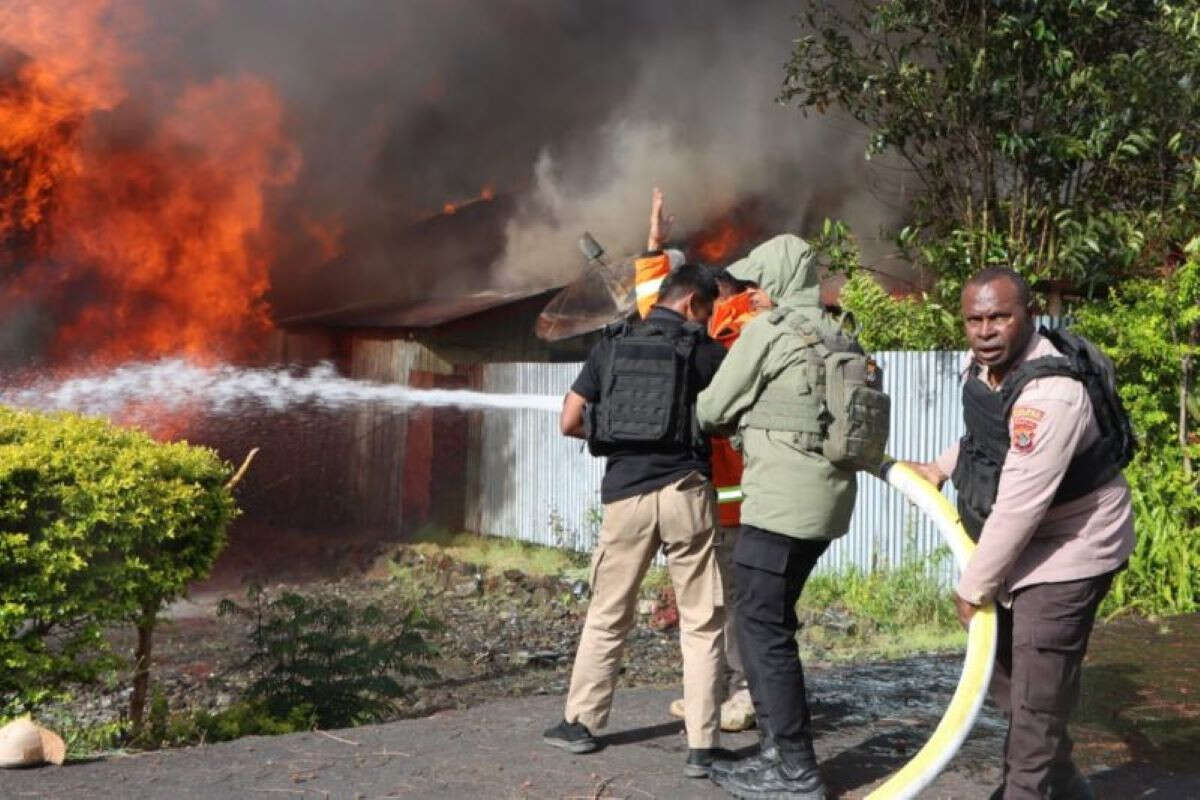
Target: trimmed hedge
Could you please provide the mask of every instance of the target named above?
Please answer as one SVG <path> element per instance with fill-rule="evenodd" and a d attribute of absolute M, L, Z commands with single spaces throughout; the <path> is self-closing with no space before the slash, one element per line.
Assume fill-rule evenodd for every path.
<path fill-rule="evenodd" d="M 155 618 L 164 604 L 183 595 L 189 582 L 206 577 L 225 542 L 226 527 L 238 512 L 228 485 L 233 469 L 212 450 L 183 443 L 158 443 L 141 431 L 121 428 L 106 421 L 69 414 L 48 415 L 0 407 L 0 714 L 29 709 L 63 694 L 69 683 L 96 679 L 119 663 L 101 633 L 106 625 L 133 624 L 139 631 L 131 718 L 138 727 L 147 686 L 151 639 Z"/>

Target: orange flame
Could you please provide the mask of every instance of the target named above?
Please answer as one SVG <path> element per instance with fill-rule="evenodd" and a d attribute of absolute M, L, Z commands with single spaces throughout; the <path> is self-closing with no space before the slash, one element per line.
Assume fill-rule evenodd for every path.
<path fill-rule="evenodd" d="M 720 263 L 729 258 L 748 237 L 746 233 L 738 228 L 731 220 L 721 220 L 714 229 L 704 232 L 693 248 L 698 258 L 707 263 L 715 264 Z"/>
<path fill-rule="evenodd" d="M 479 202 L 490 202 L 495 199 L 495 188 L 489 183 L 482 186 L 478 195 L 460 202 L 445 202 L 442 207 L 440 214 L 431 215 L 434 217 L 441 215 L 453 215 L 463 208 Z"/>
<path fill-rule="evenodd" d="M 688 240 L 688 249 L 695 258 L 710 265 L 724 265 L 741 256 L 753 245 L 762 240 L 766 236 L 765 210 L 756 198 L 751 197 L 745 199 L 716 217 L 710 219 Z"/>
<path fill-rule="evenodd" d="M 185 88 L 163 116 L 146 120 L 121 105 L 120 68 L 129 62 L 106 55 L 116 52 L 115 31 L 100 24 L 110 12 L 108 0 L 89 0 L 60 10 L 68 24 L 44 18 L 48 3 L 23 3 L 0 16 L 0 40 L 25 56 L 9 69 L 0 66 L 0 268 L 15 274 L 0 299 L 5 305 L 31 298 L 51 301 L 59 324 L 50 354 L 58 361 L 86 358 L 101 364 L 179 354 L 202 360 L 248 355 L 271 325 L 264 297 L 269 287 L 268 269 L 277 243 L 267 224 L 267 192 L 294 180 L 299 167 L 299 153 L 283 133 L 283 106 L 271 87 L 253 76 L 223 78 Z M 120 134 L 110 134 L 98 115 L 108 110 L 121 118 Z M 88 65 L 71 64 L 72 53 L 103 54 Z"/>

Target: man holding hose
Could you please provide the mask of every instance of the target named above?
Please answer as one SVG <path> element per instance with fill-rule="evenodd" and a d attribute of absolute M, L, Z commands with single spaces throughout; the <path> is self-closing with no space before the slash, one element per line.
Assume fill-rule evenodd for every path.
<path fill-rule="evenodd" d="M 1132 456 L 1132 434 L 1115 388 L 1111 362 L 1088 342 L 1067 332 L 1034 332 L 1032 293 L 1025 279 L 1010 269 L 987 268 L 968 280 L 962 294 L 962 313 L 971 355 L 962 390 L 966 434 L 931 463 L 909 465 L 938 487 L 949 477 L 956 485 L 963 524 L 979 545 L 955 589 L 954 600 L 964 626 L 982 603 L 998 602 L 999 640 L 990 695 L 1009 719 L 1002 783 L 991 800 L 1089 800 L 1091 789 L 1072 763 L 1067 723 L 1079 695 L 1081 666 L 1098 608 L 1134 546 L 1130 489 L 1120 470 Z"/>

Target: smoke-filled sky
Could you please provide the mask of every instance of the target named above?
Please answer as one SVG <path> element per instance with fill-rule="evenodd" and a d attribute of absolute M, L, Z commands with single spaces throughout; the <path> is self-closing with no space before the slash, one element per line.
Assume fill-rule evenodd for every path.
<path fill-rule="evenodd" d="M 415 288 L 428 289 L 420 272 L 434 265 L 406 262 L 391 246 L 405 225 L 455 202 L 475 197 L 486 184 L 518 201 L 495 274 L 505 281 L 542 283 L 569 277 L 578 264 L 574 241 L 587 228 L 613 251 L 634 251 L 644 239 L 650 187 L 660 183 L 682 230 L 724 210 L 747 193 L 771 200 L 781 226 L 808 228 L 827 215 L 849 215 L 869 235 L 895 213 L 870 190 L 861 137 L 846 122 L 807 118 L 775 103 L 791 41 L 799 32 L 791 2 L 618 1 L 424 0 L 381 4 L 377 0 L 210 2 L 201 14 L 163 15 L 162 29 L 176 43 L 161 55 L 184 75 L 246 71 L 269 78 L 281 93 L 305 161 L 297 190 L 290 199 L 312 215 L 339 220 L 349 261 L 370 262 L 344 268 L 375 281 L 402 270 Z M 304 266 L 276 264 L 276 302 L 299 308 L 326 300 L 325 291 L 309 296 L 307 277 L 331 271 L 295 253 Z"/>
<path fill-rule="evenodd" d="M 257 158 L 250 165 L 263 173 L 262 224 L 270 230 L 270 283 L 269 301 L 276 317 L 392 298 L 450 294 L 499 286 L 549 286 L 575 278 L 581 261 L 574 242 L 586 228 L 613 253 L 633 253 L 643 246 L 651 187 L 661 185 L 682 235 L 752 195 L 766 211 L 768 228 L 811 233 L 824 216 L 842 216 L 854 224 L 872 261 L 885 254 L 872 235 L 900 214 L 895 187 L 882 188 L 863 157 L 864 137 L 850 122 L 802 115 L 776 103 L 792 39 L 802 34 L 786 0 L 549 1 L 515 0 L 203 0 L 87 0 L 105 40 L 74 35 L 83 25 L 66 0 L 16 0 L 17 12 L 0 12 L 0 40 L 35 59 L 61 40 L 115 69 L 117 83 L 79 140 L 97 152 L 120 152 L 131 141 L 145 139 L 171 155 L 212 146 L 205 169 L 229 160 L 231 171 L 249 169 L 228 155 L 245 149 L 244 136 L 269 136 L 287 140 L 285 168 Z M 460 205 L 486 192 L 498 198 L 447 218 L 437 218 L 446 203 Z M 248 126 L 241 112 L 272 107 L 267 90 L 277 96 L 279 112 Z M 57 323 L 30 311 L 27 329 L 44 331 Z M 197 85 L 207 89 L 181 113 L 178 99 Z M 194 117 L 221 130 L 186 129 Z M 94 74 L 85 61 L 70 80 Z M 74 282 L 95 293 L 98 279 Z M 61 12 L 27 12 L 59 3 Z"/>

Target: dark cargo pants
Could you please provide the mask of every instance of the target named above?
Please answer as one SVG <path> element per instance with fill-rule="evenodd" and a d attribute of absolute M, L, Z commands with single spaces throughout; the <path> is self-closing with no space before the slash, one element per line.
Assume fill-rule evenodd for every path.
<path fill-rule="evenodd" d="M 736 625 L 739 647 L 760 729 L 774 738 L 784 755 L 811 747 L 811 718 L 795 636 L 799 625 L 794 607 L 814 566 L 829 545 L 828 541 L 802 540 L 743 524 L 733 551 Z"/>
<path fill-rule="evenodd" d="M 1013 595 L 1011 610 L 998 606 L 999 639 L 990 696 L 1010 721 L 1004 756 L 1005 787 L 1003 800 L 1042 800 L 1054 792 L 1061 793 L 1076 771 L 1071 759 L 1073 744 L 1067 730 L 1067 721 L 1079 698 L 1081 667 L 1098 607 L 1109 590 L 1115 572 L 1071 582 L 1038 584 L 1020 589 Z"/>

